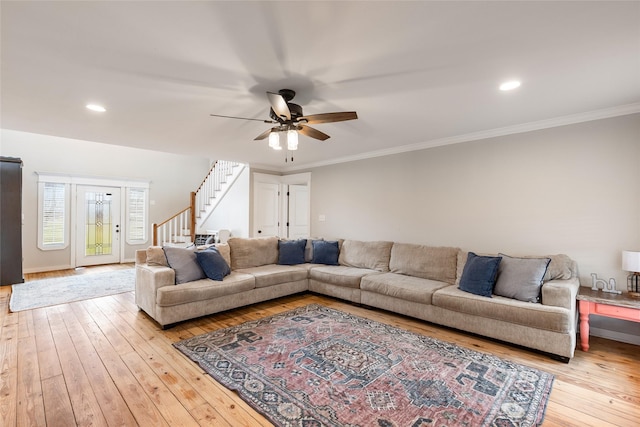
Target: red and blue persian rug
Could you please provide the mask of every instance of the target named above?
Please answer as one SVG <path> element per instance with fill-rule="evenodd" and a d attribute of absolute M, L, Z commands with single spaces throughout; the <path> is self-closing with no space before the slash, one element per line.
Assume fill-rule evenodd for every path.
<path fill-rule="evenodd" d="M 178 342 L 173 345 L 198 364 L 216 380 L 228 388 L 237 391 L 244 400 L 278 426 L 317 427 L 349 426 L 407 427 L 446 426 L 533 426 L 541 424 L 553 381 L 551 374 L 388 325 L 314 304 L 280 314 L 228 328 L 214 331 Z"/>

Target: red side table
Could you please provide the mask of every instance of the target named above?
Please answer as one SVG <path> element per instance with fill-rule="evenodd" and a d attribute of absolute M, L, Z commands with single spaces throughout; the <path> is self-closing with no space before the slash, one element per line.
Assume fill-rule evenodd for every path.
<path fill-rule="evenodd" d="M 595 291 L 587 287 L 581 287 L 577 296 L 579 307 L 580 331 L 580 343 L 583 351 L 588 351 L 589 347 L 589 315 L 592 314 L 613 318 L 640 322 L 640 299 L 630 297 L 626 294 L 617 294 L 607 293 L 599 290 Z"/>

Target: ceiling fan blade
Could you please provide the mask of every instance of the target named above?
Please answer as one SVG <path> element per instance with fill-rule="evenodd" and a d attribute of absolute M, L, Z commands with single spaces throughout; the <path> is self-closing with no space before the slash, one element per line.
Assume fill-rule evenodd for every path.
<path fill-rule="evenodd" d="M 275 127 L 273 128 L 268 129 L 253 139 L 255 140 L 262 140 L 268 137 L 268 135 L 273 131 L 278 129 Z"/>
<path fill-rule="evenodd" d="M 297 127 L 299 132 L 300 133 L 306 136 L 323 141 L 329 138 L 330 138 L 330 136 L 322 132 L 308 126 L 307 126 L 302 125 Z"/>
<path fill-rule="evenodd" d="M 270 123 L 268 124 L 276 123 L 275 121 L 269 120 L 258 119 L 250 118 L 239 117 L 222 115 L 212 114 L 210 114 L 210 116 L 217 117 L 227 118 L 243 120 L 259 121 L 265 123 Z"/>
<path fill-rule="evenodd" d="M 286 101 L 282 95 L 275 93 L 267 92 L 268 99 L 274 112 L 275 112 L 277 116 L 287 120 L 291 120 L 291 113 Z"/>
<path fill-rule="evenodd" d="M 325 113 L 306 116 L 300 117 L 297 121 L 309 124 L 318 124 L 336 122 L 342 121 L 353 120 L 358 118 L 356 112 L 336 112 L 332 113 Z"/>

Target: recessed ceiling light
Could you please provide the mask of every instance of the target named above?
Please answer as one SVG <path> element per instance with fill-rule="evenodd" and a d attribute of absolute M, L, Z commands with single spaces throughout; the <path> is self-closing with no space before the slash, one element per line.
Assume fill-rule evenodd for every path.
<path fill-rule="evenodd" d="M 520 81 L 514 80 L 512 81 L 508 81 L 500 85 L 499 89 L 503 91 L 507 91 L 515 89 L 519 87 L 520 87 L 521 83 Z"/>
<path fill-rule="evenodd" d="M 98 112 L 105 112 L 106 110 L 103 106 L 95 104 L 87 104 L 86 107 L 87 109 Z"/>

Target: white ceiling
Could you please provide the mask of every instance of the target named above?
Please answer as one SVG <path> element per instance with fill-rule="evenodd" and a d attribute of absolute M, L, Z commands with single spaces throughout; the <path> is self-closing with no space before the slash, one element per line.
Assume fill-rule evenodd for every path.
<path fill-rule="evenodd" d="M 276 170 L 291 170 L 293 165 L 284 161 L 285 153 L 269 149 L 266 141 L 252 141 L 270 125 L 258 122 L 209 117 L 209 113 L 267 119 L 269 106 L 265 92 L 288 88 L 298 91 L 294 102 L 303 105 L 305 114 L 357 110 L 360 120 L 314 126 L 332 137 L 324 143 L 302 136 L 293 169 L 473 139 L 479 137 L 640 111 L 640 2 L 180 2 L 57 2 L 1 2 L 1 128 L 149 149 L 241 161 Z M 497 90 L 500 83 L 514 77 L 522 81 L 522 87 L 510 93 Z M 101 103 L 109 110 L 101 115 L 83 108 L 88 102 Z"/>

